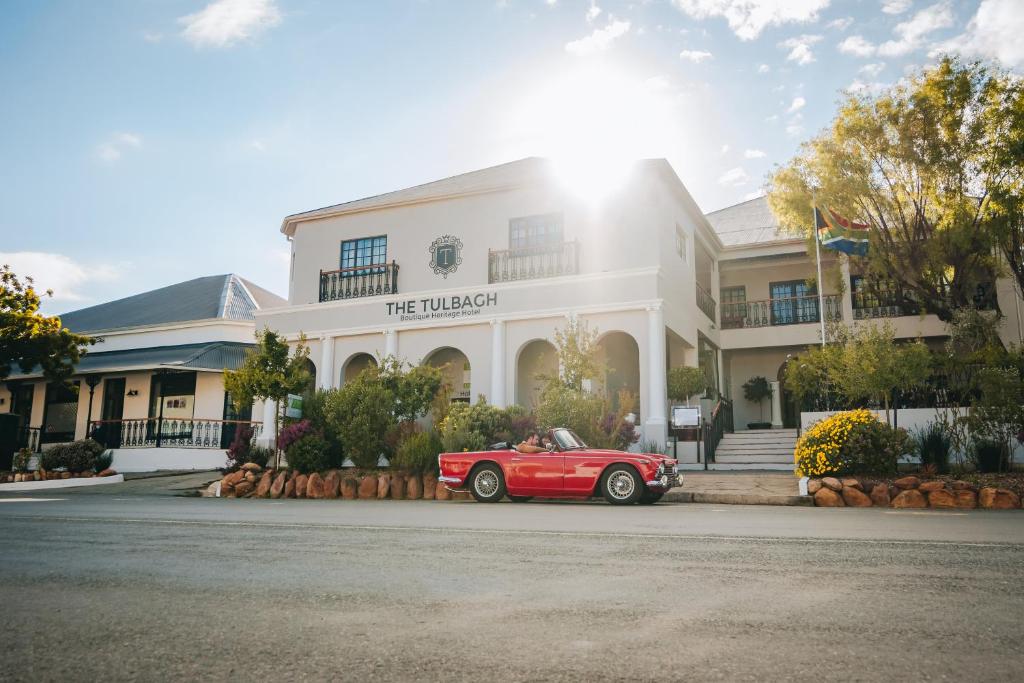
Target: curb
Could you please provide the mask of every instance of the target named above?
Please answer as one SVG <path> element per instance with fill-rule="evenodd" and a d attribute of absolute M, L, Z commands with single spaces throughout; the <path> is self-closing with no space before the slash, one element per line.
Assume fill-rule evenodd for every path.
<path fill-rule="evenodd" d="M 665 494 L 661 501 L 667 503 L 699 503 L 737 505 L 764 505 L 787 506 L 814 506 L 812 496 L 795 496 L 721 493 L 682 491 L 670 491 Z"/>
<path fill-rule="evenodd" d="M 131 472 L 123 473 L 126 481 L 141 480 L 145 479 L 171 477 L 192 474 L 198 474 L 208 472 L 220 472 L 220 470 L 159 470 L 148 472 Z"/>
<path fill-rule="evenodd" d="M 105 485 L 124 482 L 124 475 L 118 474 L 105 477 L 76 478 L 10 483 L 0 484 L 0 493 L 13 492 L 26 492 Z"/>

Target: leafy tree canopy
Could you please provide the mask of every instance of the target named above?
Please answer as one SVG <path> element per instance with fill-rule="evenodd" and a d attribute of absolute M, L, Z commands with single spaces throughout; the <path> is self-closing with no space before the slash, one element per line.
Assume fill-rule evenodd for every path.
<path fill-rule="evenodd" d="M 63 380 L 70 376 L 88 346 L 96 343 L 96 339 L 74 333 L 63 327 L 59 316 L 46 316 L 39 311 L 41 300 L 40 294 L 35 290 L 32 278 L 19 279 L 9 266 L 5 265 L 0 268 L 0 380 L 8 377 L 16 364 L 23 372 L 31 372 L 37 365 L 41 366 L 45 377 L 51 380 Z M 46 290 L 44 296 L 52 296 L 52 290 Z"/>

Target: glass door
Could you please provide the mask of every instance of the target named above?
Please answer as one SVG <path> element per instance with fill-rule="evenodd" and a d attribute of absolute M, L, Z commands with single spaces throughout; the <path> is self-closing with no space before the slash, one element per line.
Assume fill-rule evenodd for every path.
<path fill-rule="evenodd" d="M 770 283 L 771 309 L 771 325 L 783 325 L 815 322 L 819 322 L 818 302 L 816 295 L 816 288 L 808 285 L 804 280 L 791 281 Z"/>

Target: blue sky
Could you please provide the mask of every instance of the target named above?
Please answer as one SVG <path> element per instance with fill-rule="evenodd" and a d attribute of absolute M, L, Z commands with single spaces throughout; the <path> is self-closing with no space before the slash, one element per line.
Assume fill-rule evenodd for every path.
<path fill-rule="evenodd" d="M 712 211 L 755 195 L 767 172 L 793 154 L 800 142 L 830 122 L 841 89 L 881 89 L 945 51 L 996 61 L 1014 71 L 1024 70 L 1024 3 L 1019 0 L 633 0 L 378 1 L 278 0 L 111 0 L 101 3 L 64 2 L 4 3 L 0 8 L 0 231 L 0 259 L 56 291 L 46 310 L 64 311 L 214 272 L 235 272 L 286 295 L 287 245 L 278 228 L 283 216 L 533 155 L 563 157 L 599 151 L 610 159 L 666 156 L 703 209 Z"/>

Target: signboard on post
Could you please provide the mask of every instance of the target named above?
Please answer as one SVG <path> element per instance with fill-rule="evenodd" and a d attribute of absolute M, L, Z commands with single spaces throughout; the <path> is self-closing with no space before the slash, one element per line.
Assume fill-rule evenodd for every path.
<path fill-rule="evenodd" d="M 285 417 L 290 418 L 302 418 L 302 408 L 303 400 L 301 395 L 289 394 L 287 397 L 285 407 Z"/>
<path fill-rule="evenodd" d="M 695 427 L 699 427 L 701 419 L 701 410 L 699 406 L 689 407 L 691 406 L 673 406 L 672 411 L 672 424 L 673 428 L 677 429 Z"/>

